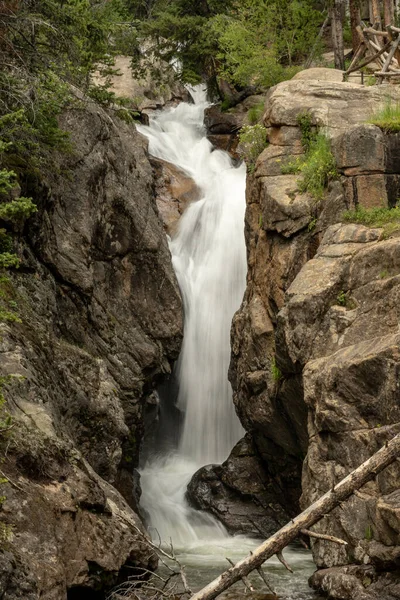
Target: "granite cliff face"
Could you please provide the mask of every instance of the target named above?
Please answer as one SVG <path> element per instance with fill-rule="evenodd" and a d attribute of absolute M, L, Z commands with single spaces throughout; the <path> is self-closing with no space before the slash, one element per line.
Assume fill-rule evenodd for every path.
<path fill-rule="evenodd" d="M 154 407 L 154 387 L 168 375 L 180 349 L 182 333 L 181 300 L 162 223 L 155 202 L 153 172 L 146 154 L 146 144 L 134 128 L 114 119 L 91 102 L 84 107 L 63 114 L 60 126 L 70 132 L 73 152 L 56 157 L 60 169 L 42 183 L 35 196 L 39 209 L 19 243 L 21 269 L 13 274 L 5 292 L 17 303 L 22 323 L 1 324 L 2 376 L 12 375 L 4 390 L 14 425 L 7 438 L 2 440 L 6 457 L 1 468 L 9 482 L 2 485 L 3 503 L 1 514 L 7 552 L 2 554 L 1 598 L 48 599 L 99 598 L 136 565 L 154 567 L 155 559 L 139 540 L 137 528 L 142 528 L 136 507 L 140 490 L 135 474 L 147 407 Z"/>
<path fill-rule="evenodd" d="M 273 489 L 275 503 L 290 516 L 320 496 L 400 430 L 399 385 L 398 293 L 400 237 L 386 237 L 384 231 L 340 222 L 344 208 L 393 205 L 399 195 L 398 135 L 385 135 L 379 128 L 364 123 L 388 95 L 399 100 L 398 88 L 387 86 L 369 88 L 340 81 L 342 74 L 320 69 L 307 71 L 269 91 L 264 118 L 270 144 L 259 157 L 254 174 L 248 177 L 246 224 L 248 271 L 246 297 L 232 324 L 232 357 L 230 373 L 236 407 Z M 386 598 L 375 584 L 379 570 L 396 567 L 400 554 L 400 531 L 398 487 L 400 469 L 397 463 L 320 523 L 317 529 L 348 540 L 346 549 L 326 542 L 313 543 L 313 553 L 318 568 L 333 568 L 323 581 L 322 570 L 313 582 L 335 598 Z M 281 165 L 303 152 L 298 116 L 307 112 L 315 126 L 323 127 L 331 138 L 340 177 L 331 184 L 323 201 L 318 203 L 310 196 L 297 192 L 297 175 L 281 175 Z M 342 583 L 347 572 L 333 570 L 350 562 L 365 566 L 351 573 L 354 585 Z M 363 569 L 368 568 L 369 575 L 363 579 Z M 227 472 L 218 474 L 222 482 Z"/>

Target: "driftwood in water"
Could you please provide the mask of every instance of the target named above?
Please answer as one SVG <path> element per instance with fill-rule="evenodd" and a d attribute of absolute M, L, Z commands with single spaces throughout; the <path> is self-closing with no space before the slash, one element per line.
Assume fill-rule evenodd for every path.
<path fill-rule="evenodd" d="M 351 473 L 331 490 L 315 502 L 293 520 L 264 542 L 249 556 L 239 562 L 223 573 L 217 578 L 192 596 L 190 600 L 211 600 L 215 598 L 222 592 L 238 581 L 244 578 L 251 572 L 260 568 L 265 561 L 276 554 L 280 554 L 284 548 L 298 536 L 302 529 L 307 529 L 319 521 L 328 513 L 397 459 L 400 455 L 400 433 L 389 442 L 369 459 Z"/>

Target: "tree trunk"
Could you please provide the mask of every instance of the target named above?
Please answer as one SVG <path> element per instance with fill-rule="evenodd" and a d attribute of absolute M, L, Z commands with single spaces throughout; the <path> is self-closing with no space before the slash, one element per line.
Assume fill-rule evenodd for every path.
<path fill-rule="evenodd" d="M 319 44 L 321 40 L 325 30 L 328 25 L 330 19 L 329 14 L 325 19 L 321 27 L 317 37 L 315 41 L 311 51 L 304 65 L 305 70 L 306 69 L 310 67 L 315 54 Z"/>
<path fill-rule="evenodd" d="M 394 0 L 384 0 L 384 22 L 385 26 L 392 25 L 394 25 L 394 12 L 395 14 Z"/>
<path fill-rule="evenodd" d="M 370 16 L 371 24 L 379 27 L 380 29 L 382 26 L 381 19 L 380 4 L 380 0 L 370 0 Z"/>
<path fill-rule="evenodd" d="M 343 20 L 345 5 L 345 0 L 334 0 L 330 10 L 331 12 L 332 34 L 332 41 L 334 52 L 334 56 L 335 68 L 341 70 L 345 70 L 344 54 L 343 31 Z"/>
<path fill-rule="evenodd" d="M 361 41 L 357 31 L 357 26 L 361 25 L 360 7 L 359 0 L 350 0 L 349 6 L 350 14 L 350 20 L 352 40 L 352 48 L 355 53 L 358 47 Z"/>
<path fill-rule="evenodd" d="M 308 529 L 320 520 L 335 507 L 348 498 L 357 490 L 396 460 L 400 455 L 400 434 L 397 434 L 393 439 L 328 492 L 262 544 L 248 557 L 243 559 L 226 571 L 205 587 L 193 595 L 190 600 L 213 600 L 222 592 L 254 570 L 259 569 L 264 562 L 275 554 L 279 553 L 292 541 L 298 536 L 302 529 Z"/>

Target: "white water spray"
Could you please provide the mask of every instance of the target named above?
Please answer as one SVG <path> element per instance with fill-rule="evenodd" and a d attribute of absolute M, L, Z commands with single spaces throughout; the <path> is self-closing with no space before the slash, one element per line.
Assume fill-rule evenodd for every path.
<path fill-rule="evenodd" d="M 230 385 L 227 378 L 230 356 L 230 326 L 234 312 L 239 308 L 245 288 L 246 258 L 244 235 L 245 188 L 245 165 L 235 168 L 227 153 L 214 149 L 206 137 L 203 125 L 204 110 L 207 105 L 204 91 L 197 88 L 194 93 L 196 105 L 184 103 L 151 119 L 150 127 L 139 127 L 139 131 L 148 137 L 150 154 L 174 164 L 190 175 L 201 190 L 201 199 L 189 206 L 180 221 L 177 233 L 170 243 L 173 263 L 183 297 L 185 316 L 183 345 L 177 368 L 179 386 L 178 407 L 185 413 L 183 431 L 177 454 L 150 460 L 141 474 L 143 507 L 149 513 L 151 524 L 165 541 L 170 538 L 177 547 L 225 538 L 227 534 L 222 526 L 211 516 L 191 509 L 184 498 L 187 484 L 195 471 L 205 464 L 222 462 L 243 434 L 243 430 L 235 413 Z"/>

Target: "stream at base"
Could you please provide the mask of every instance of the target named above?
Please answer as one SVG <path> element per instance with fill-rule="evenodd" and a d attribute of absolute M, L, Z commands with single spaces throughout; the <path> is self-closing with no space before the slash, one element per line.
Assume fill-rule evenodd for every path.
<path fill-rule="evenodd" d="M 235 563 L 246 556 L 260 544 L 260 540 L 254 540 L 238 536 L 231 537 L 222 544 L 217 543 L 200 545 L 194 548 L 181 549 L 178 553 L 179 559 L 186 567 L 187 577 L 194 591 L 200 589 L 218 576 L 229 566 L 226 557 Z M 284 551 L 285 558 L 293 570 L 293 574 L 286 570 L 275 556 L 264 564 L 263 569 L 272 588 L 280 600 L 319 600 L 323 598 L 308 587 L 308 579 L 315 570 L 315 566 L 312 561 L 310 552 L 299 546 L 291 546 Z M 235 600 L 246 597 L 243 582 L 238 582 L 219 597 Z M 270 593 L 259 576 L 253 573 L 248 576 L 256 592 Z"/>
<path fill-rule="evenodd" d="M 155 447 L 140 472 L 142 491 L 141 504 L 149 522 L 149 529 L 155 540 L 160 539 L 167 544 L 172 543 L 179 560 L 186 566 L 187 578 L 192 589 L 200 589 L 228 567 L 227 558 L 236 562 L 250 553 L 261 541 L 241 536 L 232 537 L 212 515 L 190 508 L 185 496 L 187 485 L 195 472 L 204 465 L 222 463 L 244 432 L 234 410 L 231 387 L 227 376 L 230 357 L 230 328 L 233 316 L 241 303 L 246 283 L 246 255 L 244 227 L 246 170 L 244 164 L 236 167 L 227 153 L 214 149 L 207 139 L 203 125 L 204 111 L 207 105 L 205 90 L 198 87 L 192 91 L 195 104 L 181 103 L 175 108 L 160 112 L 153 116 L 148 127 L 138 126 L 139 131 L 149 139 L 149 153 L 178 167 L 192 178 L 200 190 L 200 198 L 188 207 L 179 221 L 177 232 L 170 241 L 172 260 L 182 294 L 185 318 L 183 347 L 174 372 L 179 389 L 175 407 L 184 415 L 178 442 L 168 451 Z M 265 566 L 271 585 L 282 600 L 315 600 L 319 597 L 308 588 L 307 581 L 314 569 L 310 553 L 299 548 L 286 549 L 285 555 L 295 572 L 292 576 L 277 560 L 271 559 Z M 227 597 L 240 599 L 243 585 L 239 583 L 227 593 Z M 254 588 L 269 592 L 257 575 L 254 579 Z"/>

